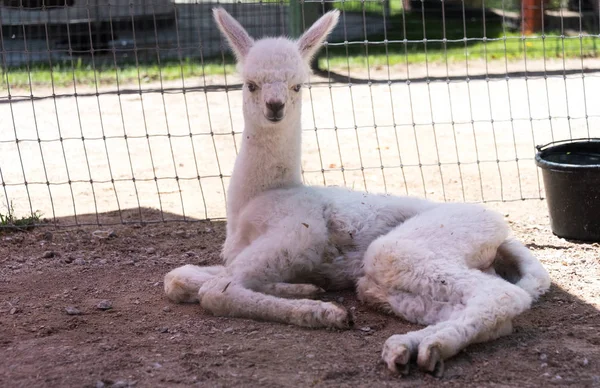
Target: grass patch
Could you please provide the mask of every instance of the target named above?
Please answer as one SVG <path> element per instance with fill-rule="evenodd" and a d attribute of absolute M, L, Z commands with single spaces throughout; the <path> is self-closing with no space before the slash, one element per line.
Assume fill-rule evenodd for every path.
<path fill-rule="evenodd" d="M 333 8 L 338 9 L 341 11 L 354 12 L 361 12 L 383 15 L 384 9 L 384 3 L 380 0 L 367 0 L 363 1 L 357 0 L 352 1 L 346 0 L 347 1 L 333 3 Z M 391 0 L 389 3 L 389 9 L 385 11 L 388 12 L 392 15 L 399 15 L 402 11 L 402 0 Z"/>
<path fill-rule="evenodd" d="M 327 58 L 321 56 L 319 64 L 320 68 L 337 68 L 341 67 L 364 68 L 371 66 L 383 66 L 387 64 L 437 62 L 463 62 L 467 60 L 485 59 L 489 61 L 502 60 L 537 59 L 595 57 L 600 56 L 600 40 L 599 36 L 585 37 L 561 37 L 558 31 L 546 31 L 546 37 L 536 36 L 523 37 L 520 33 L 503 28 L 501 18 L 484 18 L 470 17 L 464 30 L 462 18 L 446 18 L 445 23 L 440 14 L 423 16 L 419 13 L 409 13 L 404 17 L 400 14 L 392 17 L 392 23 L 387 36 L 388 41 L 392 41 L 386 45 L 382 43 L 377 44 L 373 42 L 383 42 L 386 36 L 368 36 L 370 44 L 349 44 L 345 46 L 329 46 Z M 426 38 L 428 42 L 416 42 Z M 444 45 L 443 39 L 447 40 Z"/>
<path fill-rule="evenodd" d="M 489 17 L 485 20 L 480 16 L 468 16 L 465 24 L 461 18 L 447 15 L 444 21 L 440 12 L 426 12 L 424 17 L 420 12 L 402 13 L 400 0 L 391 2 L 392 12 L 387 35 L 368 35 L 369 44 L 359 43 L 328 47 L 326 57 L 324 49 L 319 60 L 319 67 L 337 69 L 350 67 L 356 69 L 408 63 L 413 64 L 428 62 L 464 62 L 470 60 L 486 59 L 490 61 L 537 59 L 592 57 L 600 56 L 600 40 L 599 36 L 583 37 L 561 37 L 557 31 L 547 31 L 545 37 L 523 37 L 517 32 L 504 28 L 500 17 Z M 164 61 L 160 64 L 149 62 L 143 63 L 136 67 L 134 63 L 122 63 L 116 68 L 110 63 L 94 67 L 82 60 L 57 64 L 52 67 L 46 65 L 12 68 L 2 74 L 0 89 L 7 89 L 7 83 L 13 88 L 28 88 L 30 84 L 61 87 L 105 85 L 128 84 L 133 85 L 162 81 L 184 80 L 195 85 L 202 84 L 202 77 L 235 73 L 234 59 L 227 55 L 224 64 L 221 57 L 205 59 L 204 64 L 195 58 L 187 58 L 181 62 L 177 60 Z M 348 1 L 344 3 L 334 3 L 335 7 L 354 11 L 361 10 L 363 6 L 374 12 L 383 4 L 377 1 Z M 386 45 L 382 43 L 386 38 L 390 42 Z M 427 44 L 421 41 L 426 38 Z"/>
<path fill-rule="evenodd" d="M 226 58 L 225 65 L 219 57 L 202 65 L 199 60 L 187 58 L 183 61 L 167 61 L 158 66 L 158 63 L 143 63 L 137 67 L 133 64 L 125 64 L 116 68 L 112 65 L 104 65 L 96 66 L 80 61 L 73 63 L 62 63 L 51 66 L 40 64 L 36 66 L 11 68 L 2 75 L 1 87 L 5 89 L 8 83 L 12 88 L 27 88 L 30 84 L 50 86 L 53 84 L 58 87 L 77 85 L 84 85 L 89 86 L 121 83 L 126 84 L 146 84 L 151 82 L 179 80 L 183 79 L 200 78 L 206 75 L 222 75 L 225 71 L 229 74 L 235 71 L 235 66 L 232 58 Z"/>
<path fill-rule="evenodd" d="M 32 229 L 41 222 L 42 214 L 36 211 L 32 214 L 28 216 L 20 217 L 16 217 L 14 214 L 14 210 L 12 203 L 8 209 L 6 214 L 0 213 L 0 234 L 11 232 L 20 231 L 27 231 Z"/>

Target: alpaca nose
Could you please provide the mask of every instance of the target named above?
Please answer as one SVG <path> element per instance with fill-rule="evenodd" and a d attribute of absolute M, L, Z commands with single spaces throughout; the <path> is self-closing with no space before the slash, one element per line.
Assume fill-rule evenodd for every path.
<path fill-rule="evenodd" d="M 269 110 L 275 115 L 276 115 L 282 111 L 285 105 L 285 104 L 279 101 L 271 101 L 273 102 L 269 102 L 266 104 Z"/>

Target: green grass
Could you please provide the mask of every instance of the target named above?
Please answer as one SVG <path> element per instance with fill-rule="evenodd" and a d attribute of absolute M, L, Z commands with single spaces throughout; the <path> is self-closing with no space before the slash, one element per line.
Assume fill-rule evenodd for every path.
<path fill-rule="evenodd" d="M 0 213 L 0 234 L 9 232 L 29 230 L 33 229 L 35 226 L 41 222 L 41 214 L 37 211 L 30 215 L 19 218 L 14 215 L 14 209 L 12 203 L 8 209 L 6 214 Z"/>
<path fill-rule="evenodd" d="M 382 15 L 384 6 L 382 1 L 378 0 L 373 0 L 359 1 L 355 0 L 353 1 L 345 0 L 347 1 L 333 3 L 333 8 L 338 9 L 341 11 L 354 12 L 363 12 L 363 9 L 366 13 L 370 13 Z M 402 13 L 402 0 L 391 0 L 389 6 L 389 11 L 391 15 L 396 15 Z"/>
<path fill-rule="evenodd" d="M 391 65 L 403 63 L 419 64 L 426 62 L 464 62 L 468 60 L 486 59 L 490 61 L 523 60 L 526 54 L 527 59 L 575 58 L 580 57 L 582 52 L 584 57 L 600 57 L 600 40 L 598 36 L 581 38 L 577 37 L 561 37 L 557 31 L 547 31 L 545 40 L 540 37 L 521 37 L 519 33 L 504 29 L 500 18 L 487 18 L 485 25 L 481 17 L 469 18 L 464 33 L 462 18 L 446 18 L 445 25 L 440 14 L 426 14 L 425 21 L 426 33 L 423 32 L 423 18 L 421 13 L 413 12 L 405 15 L 397 8 L 401 2 L 397 0 L 388 31 L 387 40 L 393 42 L 386 45 L 373 42 L 383 42 L 385 36 L 370 35 L 368 48 L 363 43 L 328 47 L 326 58 L 323 50 L 319 62 L 320 68 L 345 69 L 348 65 L 353 69 Z M 81 61 L 72 64 L 68 62 L 52 67 L 37 65 L 29 69 L 25 67 L 13 68 L 2 74 L 0 89 L 6 89 L 7 80 L 12 88 L 28 88 L 29 84 L 38 85 L 72 86 L 74 78 L 77 85 L 92 86 L 96 84 L 142 84 L 160 81 L 181 80 L 182 74 L 187 83 L 201 84 L 203 75 L 221 75 L 226 71 L 229 75 L 235 70 L 232 56 L 226 56 L 224 65 L 221 57 L 205 59 L 203 66 L 198 59 L 187 59 L 183 61 L 163 61 L 160 66 L 156 63 L 140 64 L 139 69 L 132 63 L 121 65 L 117 70 L 111 65 L 94 67 Z M 364 6 L 361 2 L 345 2 L 343 7 Z M 364 7 L 381 7 L 381 3 L 366 2 Z M 432 42 L 446 38 L 458 42 Z M 423 40 L 425 36 L 429 40 L 426 44 L 422 42 L 403 42 Z M 477 40 L 468 40 L 465 48 L 464 36 Z M 487 35 L 487 42 L 480 38 Z M 340 8 L 343 4 L 336 3 Z"/>
<path fill-rule="evenodd" d="M 499 60 L 523 60 L 526 54 L 527 59 L 574 58 L 581 57 L 582 51 L 584 57 L 596 57 L 600 55 L 600 37 L 560 37 L 560 33 L 555 31 L 547 31 L 544 39 L 540 36 L 521 37 L 520 33 L 503 28 L 500 18 L 486 20 L 485 31 L 483 18 L 471 18 L 466 25 L 466 35 L 463 29 L 462 19 L 446 18 L 445 26 L 440 15 L 430 15 L 425 17 L 426 34 L 423 30 L 423 19 L 420 13 L 409 13 L 403 18 L 401 14 L 392 17 L 392 25 L 387 36 L 388 41 L 396 41 L 387 45 L 387 57 L 385 44 L 372 44 L 377 41 L 382 42 L 387 37 L 381 36 L 369 36 L 368 57 L 368 66 L 383 66 L 388 64 L 408 63 L 441 62 L 447 60 L 451 62 L 463 62 L 467 60 L 486 59 L 490 61 Z M 351 44 L 347 46 L 332 46 L 328 48 L 329 60 L 321 56 L 319 64 L 321 68 L 331 67 L 335 69 L 340 67 L 365 68 L 367 64 L 366 48 L 364 44 Z M 404 39 L 411 41 L 423 40 L 425 36 L 429 42 L 411 42 L 403 43 Z M 456 42 L 431 42 L 444 39 L 458 41 Z M 462 40 L 466 37 L 477 40 L 467 40 L 467 44 Z M 487 41 L 483 41 L 482 36 L 487 36 Z M 406 37 L 403 30 L 407 30 Z"/>
<path fill-rule="evenodd" d="M 211 61 L 202 66 L 198 61 L 187 59 L 182 63 L 178 61 L 168 61 L 161 64 L 151 63 L 140 64 L 139 69 L 133 64 L 126 64 L 116 69 L 112 65 L 94 66 L 82 62 L 57 64 L 52 67 L 45 65 L 37 65 L 29 68 L 25 67 L 10 68 L 8 72 L 2 74 L 2 80 L 0 88 L 5 89 L 7 82 L 13 88 L 21 88 L 28 87 L 30 83 L 36 85 L 72 86 L 75 78 L 76 84 L 89 86 L 107 84 L 116 84 L 117 82 L 125 84 L 139 83 L 144 84 L 161 81 L 181 80 L 182 75 L 186 81 L 195 78 L 200 78 L 204 75 L 210 75 L 223 74 L 225 70 L 229 74 L 235 70 L 232 58 L 227 58 L 225 66 L 220 59 Z"/>

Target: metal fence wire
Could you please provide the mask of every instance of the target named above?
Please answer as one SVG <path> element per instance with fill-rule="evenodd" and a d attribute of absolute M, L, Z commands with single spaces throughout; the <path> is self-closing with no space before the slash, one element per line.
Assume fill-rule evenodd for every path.
<path fill-rule="evenodd" d="M 535 146 L 560 139 L 600 137 L 600 36 L 598 0 L 384 0 L 336 1 L 282 0 L 244 1 L 159 0 L 0 0 L 2 81 L 0 95 L 0 216 L 42 216 L 59 225 L 103 224 L 106 212 L 113 212 L 120 223 L 225 218 L 226 189 L 243 131 L 241 85 L 233 60 L 212 19 L 212 7 L 223 6 L 256 37 L 285 34 L 296 37 L 324 12 L 335 7 L 342 12 L 341 20 L 313 65 L 315 71 L 304 94 L 302 173 L 306 184 L 347 186 L 359 190 L 426 197 L 436 200 L 480 202 L 543 199 L 543 183 L 534 162 Z M 161 217 L 145 218 L 145 208 L 158 209 Z"/>

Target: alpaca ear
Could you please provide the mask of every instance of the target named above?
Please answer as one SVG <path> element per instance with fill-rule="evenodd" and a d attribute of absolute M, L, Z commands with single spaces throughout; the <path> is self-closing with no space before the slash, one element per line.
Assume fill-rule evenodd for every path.
<path fill-rule="evenodd" d="M 238 21 L 237 21 L 228 13 L 222 8 L 213 8 L 213 15 L 217 25 L 220 30 L 227 39 L 231 48 L 239 62 L 243 62 L 254 42 L 254 41 L 248 34 Z"/>
<path fill-rule="evenodd" d="M 301 55 L 306 61 L 310 61 L 320 48 L 322 43 L 337 24 L 339 16 L 339 10 L 332 10 L 325 14 L 314 23 L 299 39 L 297 43 Z"/>

